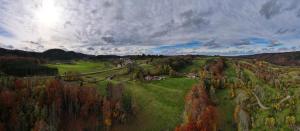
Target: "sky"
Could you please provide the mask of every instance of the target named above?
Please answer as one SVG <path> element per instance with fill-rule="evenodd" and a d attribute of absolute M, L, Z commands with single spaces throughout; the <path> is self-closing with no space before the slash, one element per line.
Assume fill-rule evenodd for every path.
<path fill-rule="evenodd" d="M 117 55 L 151 54 L 174 55 L 190 54 L 211 55 L 244 55 L 262 53 L 300 51 L 300 0 L 0 0 L 0 48 L 17 49 L 31 51 L 44 51 L 48 49 L 57 48 L 89 54 L 100 55 L 112 54 Z"/>

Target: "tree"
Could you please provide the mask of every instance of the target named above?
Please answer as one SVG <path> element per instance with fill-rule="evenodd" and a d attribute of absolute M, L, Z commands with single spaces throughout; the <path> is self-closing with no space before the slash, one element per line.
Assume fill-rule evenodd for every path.
<path fill-rule="evenodd" d="M 265 125 L 270 128 L 271 128 L 271 129 L 275 127 L 276 122 L 274 117 L 269 117 L 265 119 Z"/>
<path fill-rule="evenodd" d="M 185 116 L 187 118 L 184 123 L 177 127 L 176 128 L 177 131 L 199 131 L 197 130 L 204 131 L 216 131 L 217 129 L 217 110 L 215 106 L 210 99 L 204 86 L 204 82 L 202 82 L 198 85 L 193 87 L 186 97 Z"/>
<path fill-rule="evenodd" d="M 250 122 L 250 116 L 248 112 L 246 112 L 241 105 L 237 105 L 235 108 L 234 113 L 234 119 L 238 127 L 238 130 L 241 131 L 248 131 L 250 128 L 251 123 Z"/>
<path fill-rule="evenodd" d="M 291 127 L 295 126 L 296 122 L 296 120 L 295 116 L 287 116 L 285 119 L 286 124 L 290 127 Z"/>

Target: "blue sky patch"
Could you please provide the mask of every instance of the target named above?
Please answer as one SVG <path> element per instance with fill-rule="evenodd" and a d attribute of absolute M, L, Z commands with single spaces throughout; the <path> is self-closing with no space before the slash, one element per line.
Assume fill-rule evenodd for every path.
<path fill-rule="evenodd" d="M 13 37 L 13 34 L 9 32 L 0 26 L 0 36 L 9 37 Z"/>
<path fill-rule="evenodd" d="M 199 41 L 190 41 L 192 42 L 177 44 L 173 45 L 169 45 L 165 46 L 156 47 L 150 50 L 156 53 L 161 53 L 167 51 L 171 49 L 171 50 L 176 49 L 189 49 L 198 48 L 200 47 L 202 43 Z"/>
<path fill-rule="evenodd" d="M 262 38 L 252 37 L 253 38 L 249 38 L 245 40 L 247 41 L 251 44 L 266 45 L 272 44 L 272 41 L 267 39 Z"/>

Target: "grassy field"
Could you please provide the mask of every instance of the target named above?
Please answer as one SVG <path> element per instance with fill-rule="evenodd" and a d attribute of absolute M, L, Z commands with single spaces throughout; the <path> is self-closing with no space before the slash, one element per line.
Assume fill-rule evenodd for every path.
<path fill-rule="evenodd" d="M 126 74 L 126 69 L 122 69 L 103 73 L 91 75 L 83 78 L 86 79 L 94 78 L 100 81 L 90 85 L 97 86 L 102 95 L 106 95 L 105 88 L 108 82 L 121 83 L 125 84 L 126 89 L 132 96 L 137 109 L 137 113 L 134 119 L 124 125 L 118 125 L 113 128 L 113 130 L 124 130 L 133 131 L 137 130 L 142 131 L 157 131 L 174 130 L 175 127 L 182 122 L 184 107 L 184 98 L 193 85 L 197 83 L 197 80 L 185 78 L 168 78 L 164 80 L 145 82 L 134 80 L 132 80 L 132 74 Z M 233 114 L 236 103 L 235 99 L 229 97 L 230 89 L 227 88 L 216 90 L 216 94 L 218 101 L 217 105 L 219 112 L 220 123 L 218 124 L 225 130 L 233 130 L 235 129 L 232 123 L 234 123 Z M 285 121 L 285 117 L 291 114 L 291 107 L 284 108 L 280 111 L 272 112 L 272 110 L 261 110 L 258 106 L 257 110 L 249 112 L 255 120 L 253 123 L 254 128 L 251 130 L 267 130 L 265 124 L 265 119 L 271 115 L 276 118 L 276 127 L 280 128 L 284 130 L 288 130 L 288 126 L 284 125 Z M 106 62 L 76 61 L 72 64 L 53 64 L 49 66 L 58 68 L 60 74 L 69 71 L 76 71 L 83 73 L 105 70 L 113 68 L 115 67 L 111 64 Z M 249 78 L 253 83 L 257 84 L 266 95 L 266 98 L 261 98 L 262 102 L 268 106 L 272 106 L 272 100 L 278 96 L 285 96 L 284 92 L 280 89 L 276 89 L 269 84 L 264 82 L 257 77 L 254 72 L 247 69 L 243 69 L 243 74 Z M 284 72 L 282 73 L 281 78 L 285 80 L 299 80 L 299 68 L 292 68 L 284 67 Z M 202 58 L 197 58 L 192 62 L 193 64 L 184 68 L 179 72 L 186 72 L 199 71 L 200 68 L 203 67 L 208 59 Z M 230 81 L 237 81 L 236 66 L 230 59 L 227 63 L 227 67 L 224 74 Z M 299 85 L 290 85 L 288 91 L 295 94 L 299 94 Z M 147 64 L 143 61 L 138 61 L 140 67 L 151 70 L 156 66 Z M 300 118 L 299 112 L 300 108 L 300 102 L 297 101 L 296 117 L 299 122 Z M 106 80 L 106 76 L 116 75 L 116 77 L 111 81 Z M 282 67 L 272 65 L 272 68 L 277 69 L 281 69 Z M 250 100 L 254 98 L 250 96 Z"/>
<path fill-rule="evenodd" d="M 50 64 L 47 66 L 54 67 L 58 68 L 59 72 L 59 74 L 64 74 L 66 72 L 70 71 L 74 71 L 78 72 L 83 73 L 91 72 L 104 70 L 107 69 L 111 69 L 109 68 L 113 67 L 110 63 L 106 62 L 100 62 L 84 61 L 74 61 L 73 63 L 69 64 Z"/>
<path fill-rule="evenodd" d="M 169 79 L 159 81 L 155 81 L 147 83 L 138 82 L 130 81 L 126 83 L 127 89 L 132 93 L 134 100 L 138 107 L 138 113 L 134 121 L 126 125 L 126 131 L 138 130 L 149 131 L 172 130 L 181 122 L 182 118 L 182 114 L 184 110 L 184 100 L 185 96 L 189 90 L 197 81 L 197 80 L 188 79 L 184 78 L 167 78 Z M 120 126 L 115 129 L 121 129 L 119 128 L 125 129 L 123 126 Z"/>
<path fill-rule="evenodd" d="M 190 79 L 184 78 L 169 78 L 160 81 L 146 82 L 147 83 L 136 81 L 128 81 L 122 82 L 125 84 L 126 90 L 133 96 L 133 101 L 136 105 L 137 113 L 134 119 L 130 122 L 125 125 L 119 125 L 113 128 L 116 130 L 141 131 L 168 130 L 173 130 L 175 126 L 182 122 L 182 117 L 184 109 L 184 100 L 185 96 L 192 86 L 197 83 L 197 80 Z M 104 81 L 98 82 L 98 90 L 105 96 L 105 88 L 108 81 Z M 118 83 L 118 81 L 114 80 L 113 83 Z"/>
<path fill-rule="evenodd" d="M 100 81 L 94 84 L 89 85 L 96 85 L 103 96 L 105 93 L 105 87 L 109 81 L 103 78 L 113 74 L 118 74 L 116 78 L 110 82 L 118 83 L 123 81 L 126 86 L 126 90 L 132 94 L 134 103 L 137 105 L 137 112 L 136 119 L 125 125 L 120 125 L 113 128 L 116 130 L 122 128 L 130 131 L 135 130 L 143 130 L 147 131 L 160 130 L 172 130 L 181 122 L 182 118 L 182 114 L 184 110 L 184 99 L 186 94 L 197 81 L 192 79 L 182 78 L 168 78 L 164 80 L 159 81 L 145 82 L 135 81 L 131 81 L 128 75 L 121 75 L 123 70 L 117 70 L 94 75 L 88 76 L 89 78 L 104 79 L 103 81 Z M 69 71 L 77 71 L 83 73 L 96 71 L 101 70 L 109 69 L 112 65 L 102 62 L 77 61 L 73 64 L 65 64 L 49 65 L 49 66 L 58 68 L 60 74 Z M 153 68 L 153 66 L 145 64 L 142 64 L 141 67 L 149 68 Z"/>
<path fill-rule="evenodd" d="M 217 103 L 218 109 L 218 115 L 220 122 L 219 121 L 219 126 L 226 131 L 230 131 L 234 130 L 234 129 L 231 123 L 235 122 L 234 121 L 233 118 L 233 114 L 235 106 L 235 102 L 229 97 L 230 90 L 228 89 L 221 89 L 216 92 L 216 95 L 218 99 L 218 105 Z"/>
<path fill-rule="evenodd" d="M 205 65 L 206 61 L 206 59 L 202 58 L 198 58 L 194 60 L 193 60 L 191 65 L 187 66 L 187 67 L 180 70 L 180 72 L 199 72 L 201 66 L 202 67 Z"/>

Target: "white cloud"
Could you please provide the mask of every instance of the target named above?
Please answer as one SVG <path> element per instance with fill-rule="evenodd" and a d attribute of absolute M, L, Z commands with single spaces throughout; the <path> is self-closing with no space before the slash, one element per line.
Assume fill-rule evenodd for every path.
<path fill-rule="evenodd" d="M 288 49 L 299 50 L 300 40 L 300 16 L 299 18 L 300 2 L 297 0 L 194 0 L 0 0 L 0 27 L 6 31 L 12 33 L 13 37 L 5 37 L 0 35 L 0 41 L 6 45 L 10 45 L 18 49 L 29 49 L 41 51 L 52 48 L 61 48 L 78 51 L 85 53 L 106 54 L 128 54 L 147 53 L 150 49 L 168 44 L 170 45 L 187 42 L 195 40 L 204 41 L 213 41 L 223 47 L 215 49 L 206 49 L 206 47 L 200 47 L 196 49 L 186 49 L 170 51 L 170 54 L 187 54 L 191 53 L 196 54 L 235 54 L 269 52 L 280 51 L 280 49 L 255 45 L 239 46 L 233 44 L 248 38 L 261 38 L 278 42 Z M 40 45 L 33 45 L 32 43 L 23 41 L 28 41 L 39 42 Z"/>

